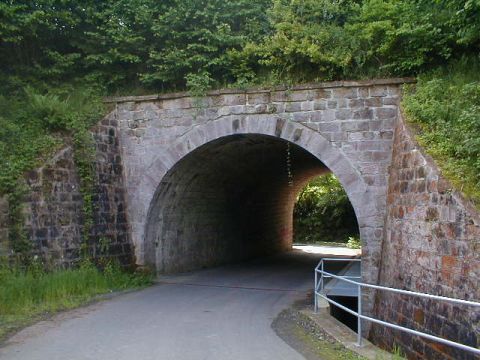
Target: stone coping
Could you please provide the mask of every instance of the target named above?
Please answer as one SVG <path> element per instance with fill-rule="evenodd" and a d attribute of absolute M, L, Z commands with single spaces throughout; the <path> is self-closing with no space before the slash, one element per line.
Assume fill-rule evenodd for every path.
<path fill-rule="evenodd" d="M 269 88 L 261 87 L 245 89 L 221 89 L 208 91 L 205 96 L 214 96 L 226 94 L 241 94 L 264 93 L 283 91 L 308 90 L 349 87 L 366 87 L 378 85 L 398 85 L 411 83 L 415 83 L 417 79 L 410 77 L 405 77 L 403 78 L 396 78 L 378 79 L 351 81 L 337 81 L 313 83 L 302 84 L 293 86 L 282 85 Z M 159 100 L 166 100 L 193 97 L 187 92 L 174 92 L 176 93 L 157 94 L 138 96 L 105 97 L 103 101 L 107 103 L 141 102 L 145 102 Z"/>

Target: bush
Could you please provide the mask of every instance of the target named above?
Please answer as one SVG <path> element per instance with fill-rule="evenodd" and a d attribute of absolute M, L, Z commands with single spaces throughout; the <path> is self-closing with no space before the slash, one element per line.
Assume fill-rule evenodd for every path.
<path fill-rule="evenodd" d="M 11 192 L 13 188 L 18 187 L 18 181 L 24 173 L 38 165 L 54 151 L 62 146 L 65 137 L 75 137 L 98 121 L 104 111 L 100 96 L 96 91 L 91 89 L 67 87 L 43 91 L 28 87 L 15 96 L 0 96 L 0 106 L 2 110 L 0 117 L 0 156 L 2 163 L 0 170 L 0 194 Z"/>
<path fill-rule="evenodd" d="M 417 85 L 408 87 L 404 97 L 403 104 L 408 120 L 418 127 L 417 139 L 426 150 L 436 161 L 445 176 L 480 209 L 480 66 L 477 58 L 466 58 L 447 67 L 419 77 Z"/>
<path fill-rule="evenodd" d="M 347 243 L 347 247 L 353 249 L 360 249 L 361 247 L 361 242 L 359 237 L 357 236 L 350 236 L 348 239 Z"/>
<path fill-rule="evenodd" d="M 310 182 L 299 194 L 294 209 L 294 242 L 340 241 L 346 242 L 349 236 L 353 236 L 358 235 L 358 225 L 354 211 L 346 193 L 338 180 L 334 175 L 328 174 L 317 178 Z"/>

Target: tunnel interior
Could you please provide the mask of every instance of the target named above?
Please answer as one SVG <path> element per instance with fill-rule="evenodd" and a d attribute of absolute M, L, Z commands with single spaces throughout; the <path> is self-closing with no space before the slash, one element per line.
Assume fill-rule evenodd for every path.
<path fill-rule="evenodd" d="M 292 214 L 297 193 L 314 177 L 330 171 L 318 158 L 296 145 L 272 136 L 249 134 L 227 136 L 198 147 L 175 164 L 161 180 L 150 206 L 145 234 L 145 256 L 146 264 L 156 269 L 157 273 L 176 273 L 203 268 L 289 250 L 292 244 Z"/>

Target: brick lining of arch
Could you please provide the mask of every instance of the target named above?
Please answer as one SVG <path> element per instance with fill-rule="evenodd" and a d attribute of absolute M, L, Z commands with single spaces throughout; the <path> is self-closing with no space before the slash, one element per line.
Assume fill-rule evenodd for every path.
<path fill-rule="evenodd" d="M 200 146 L 183 157 L 164 175 L 155 193 L 148 215 L 145 237 L 145 262 L 160 273 L 182 272 L 290 250 L 293 230 L 292 215 L 296 195 L 311 178 L 330 171 L 317 158 L 295 145 L 274 137 L 255 134 L 239 134 L 222 137 Z M 288 175 L 286 160 L 288 145 L 291 161 L 292 182 Z"/>

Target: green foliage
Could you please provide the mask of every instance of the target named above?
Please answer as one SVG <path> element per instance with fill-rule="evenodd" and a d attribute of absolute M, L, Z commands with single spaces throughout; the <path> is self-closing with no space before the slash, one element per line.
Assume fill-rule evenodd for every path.
<path fill-rule="evenodd" d="M 25 270 L 17 268 L 0 267 L 0 338 L 13 329 L 36 318 L 41 315 L 75 307 L 94 299 L 97 295 L 125 289 L 142 287 L 150 284 L 152 280 L 149 275 L 125 272 L 115 263 L 109 262 L 103 271 L 99 271 L 92 263 L 86 261 L 77 269 L 58 270 L 53 272 L 45 272 L 42 265 L 38 262 L 34 262 Z"/>
<path fill-rule="evenodd" d="M 349 236 L 348 239 L 347 243 L 347 247 L 353 249 L 361 249 L 361 242 L 359 237 L 357 236 Z"/>
<path fill-rule="evenodd" d="M 362 1 L 350 0 L 273 0 L 273 6 L 270 12 L 270 21 L 274 32 L 259 42 L 250 42 L 243 49 L 241 54 L 234 53 L 238 68 L 259 74 L 260 82 L 272 75 L 282 81 L 306 81 L 388 76 L 411 76 L 432 68 L 452 58 L 457 58 L 467 53 L 479 51 L 479 23 L 477 14 L 480 8 L 478 0 L 470 1 L 463 5 L 459 2 L 451 1 L 402 0 L 366 0 Z"/>
<path fill-rule="evenodd" d="M 419 77 L 417 86 L 407 88 L 403 103 L 408 119 L 419 127 L 418 139 L 427 152 L 433 156 L 448 179 L 480 208 L 480 65 L 477 58 L 469 58 L 455 63 L 450 66 Z"/>
<path fill-rule="evenodd" d="M 206 71 L 196 74 L 191 73 L 185 76 L 186 84 L 190 94 L 194 97 L 198 97 L 205 96 L 207 91 L 210 89 L 213 80 L 210 76 Z"/>
<path fill-rule="evenodd" d="M 330 174 L 318 177 L 311 181 L 298 195 L 294 210 L 294 242 L 345 241 L 350 236 L 358 236 L 358 226 L 355 214 L 347 195 L 344 190 L 341 184 L 334 175 Z"/>
<path fill-rule="evenodd" d="M 194 0 L 171 0 L 155 6 L 161 9 L 160 14 L 154 19 L 151 29 L 155 42 L 147 60 L 148 68 L 146 72 L 141 75 L 141 80 L 149 86 L 176 88 L 184 88 L 186 79 L 192 81 L 192 77 L 199 76 L 203 79 L 209 79 L 216 80 L 217 84 L 232 81 L 231 70 L 231 62 L 227 54 L 228 50 L 240 49 L 247 40 L 254 41 L 266 32 L 266 24 L 265 11 L 269 1 L 263 0 L 255 2 L 244 0 L 227 1 L 219 0 L 198 1 Z"/>
<path fill-rule="evenodd" d="M 0 96 L 0 105 L 2 109 L 0 116 L 0 156 L 3 162 L 0 172 L 0 193 L 7 193 L 17 186 L 17 181 L 25 172 L 38 164 L 62 144 L 62 135 L 69 135 L 77 137 L 77 132 L 89 127 L 97 121 L 103 109 L 99 96 L 90 90 L 74 89 L 53 89 L 48 92 L 40 92 L 32 88 L 26 88 L 22 93 L 16 96 Z"/>
<path fill-rule="evenodd" d="M 0 169 L 0 195 L 7 194 L 9 202 L 9 238 L 12 250 L 21 258 L 23 263 L 28 263 L 28 257 L 31 247 L 22 228 L 24 222 L 21 205 L 25 192 L 23 177 L 26 172 L 38 166 L 63 144 L 65 139 L 71 138 L 73 142 L 76 163 L 81 182 L 81 192 L 84 198 L 85 234 L 85 240 L 92 224 L 93 208 L 92 202 L 93 178 L 93 152 L 91 135 L 88 130 L 99 118 L 103 111 L 103 106 L 97 93 L 90 89 L 78 89 L 67 87 L 53 89 L 47 92 L 43 92 L 27 86 L 23 92 L 11 97 L 0 96 L 0 105 L 3 111 L 0 117 L 0 157 L 3 163 Z"/>
<path fill-rule="evenodd" d="M 242 86 L 253 83 L 293 82 L 395 75 L 414 75 L 466 54 L 478 53 L 480 46 L 479 0 L 457 1 L 451 0 L 264 0 L 253 2 L 245 0 L 222 1 L 174 0 L 162 1 L 144 0 L 96 1 L 50 0 L 30 1 L 5 1 L 0 4 L 0 55 L 2 84 L 16 92 L 21 84 L 41 82 L 57 86 L 65 82 L 87 82 L 114 92 L 132 93 L 133 89 L 162 90 L 186 89 L 187 83 L 213 87 L 235 82 Z"/>
<path fill-rule="evenodd" d="M 270 0 L 261 0 L 253 3 L 246 0 L 225 1 L 217 0 L 200 1 L 192 0 L 171 0 L 167 1 L 139 0 L 101 1 L 46 0 L 34 1 L 19 0 L 0 3 L 0 60 L 3 75 L 8 81 L 10 88 L 15 89 L 20 84 L 42 81 L 52 85 L 59 85 L 66 81 L 85 81 L 99 85 L 112 91 L 131 92 L 132 88 L 142 87 L 169 90 L 179 88 L 185 90 L 187 75 L 207 73 L 218 84 L 232 81 L 230 59 L 227 55 L 228 50 L 239 49 L 248 41 L 257 41 L 268 31 L 269 25 L 266 16 L 266 10 L 270 4 Z"/>

